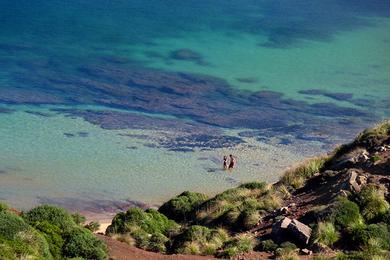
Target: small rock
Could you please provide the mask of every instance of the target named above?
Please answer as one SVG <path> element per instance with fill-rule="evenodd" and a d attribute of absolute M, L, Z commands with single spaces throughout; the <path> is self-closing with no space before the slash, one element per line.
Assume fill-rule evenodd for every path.
<path fill-rule="evenodd" d="M 319 243 L 315 243 L 310 247 L 312 251 L 312 252 L 317 253 L 325 253 L 329 251 L 330 249 L 326 246 Z"/>
<path fill-rule="evenodd" d="M 347 191 L 343 190 L 340 190 L 339 194 L 341 195 L 339 196 L 348 197 L 348 195 Z"/>
<path fill-rule="evenodd" d="M 279 209 L 279 212 L 284 215 L 288 213 L 289 211 L 288 207 L 283 207 Z"/>
<path fill-rule="evenodd" d="M 312 255 L 313 252 L 311 250 L 304 248 L 306 249 L 301 249 L 300 252 L 302 255 Z"/>
<path fill-rule="evenodd" d="M 361 175 L 360 175 L 356 178 L 356 182 L 361 186 L 361 185 L 365 185 L 367 182 L 367 178 L 365 176 Z"/>

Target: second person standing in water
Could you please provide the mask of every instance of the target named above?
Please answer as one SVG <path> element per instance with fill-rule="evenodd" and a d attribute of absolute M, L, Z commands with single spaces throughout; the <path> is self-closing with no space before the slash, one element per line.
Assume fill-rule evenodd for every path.
<path fill-rule="evenodd" d="M 228 168 L 229 169 L 233 169 L 236 165 L 236 160 L 233 156 L 232 154 L 229 155 L 230 159 L 230 162 Z"/>
<path fill-rule="evenodd" d="M 229 156 L 230 160 L 228 163 L 227 156 L 224 156 L 223 159 L 223 167 L 226 171 L 226 169 L 232 170 L 231 169 L 235 168 L 236 164 L 236 160 L 234 156 L 230 154 Z"/>

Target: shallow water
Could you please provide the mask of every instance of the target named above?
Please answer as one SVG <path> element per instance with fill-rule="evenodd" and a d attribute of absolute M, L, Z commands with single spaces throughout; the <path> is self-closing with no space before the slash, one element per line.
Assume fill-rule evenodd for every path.
<path fill-rule="evenodd" d="M 388 32 L 390 28 L 390 5 L 384 1 L 243 1 L 164 1 L 160 0 L 144 1 L 16 1 L 0 0 L 0 144 L 0 198 L 20 208 L 26 208 L 39 203 L 55 203 L 79 210 L 110 210 L 110 204 L 117 202 L 129 205 L 135 201 L 156 204 L 186 189 L 212 194 L 246 181 L 256 180 L 275 181 L 284 169 L 306 157 L 327 151 L 336 144 L 346 142 L 364 128 L 390 116 L 390 52 Z M 221 156 L 230 152 L 238 156 L 238 167 L 233 173 L 220 171 Z"/>

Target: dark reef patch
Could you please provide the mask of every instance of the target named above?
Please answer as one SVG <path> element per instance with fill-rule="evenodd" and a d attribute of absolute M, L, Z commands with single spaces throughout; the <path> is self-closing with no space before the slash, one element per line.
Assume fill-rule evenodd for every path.
<path fill-rule="evenodd" d="M 79 137 L 88 137 L 89 135 L 89 133 L 87 132 L 78 132 L 76 133 L 64 133 L 64 136 L 69 138 L 76 137 L 76 136 Z"/>
<path fill-rule="evenodd" d="M 298 93 L 308 95 L 321 95 L 339 101 L 348 101 L 352 99 L 353 97 L 353 93 L 348 93 L 332 92 L 320 89 L 307 89 L 309 90 L 304 90 L 298 91 Z"/>
<path fill-rule="evenodd" d="M 80 131 L 82 132 L 77 132 L 77 135 L 80 137 L 88 137 L 89 135 L 89 133 L 88 132 L 84 132 Z"/>
<path fill-rule="evenodd" d="M 201 54 L 193 50 L 185 48 L 186 49 L 179 49 L 175 50 L 170 53 L 169 57 L 174 60 L 180 60 L 193 62 L 199 65 L 200 65 L 204 66 L 209 64 L 204 60 L 204 59 Z"/>
<path fill-rule="evenodd" d="M 211 149 L 229 147 L 233 147 L 241 143 L 245 143 L 245 141 L 240 138 L 231 136 L 223 135 L 218 135 L 196 134 L 190 134 L 192 135 L 187 135 L 174 138 L 166 140 L 161 140 L 160 145 L 169 150 L 176 151 L 183 149 L 190 151 L 194 148 L 209 148 Z"/>
<path fill-rule="evenodd" d="M 351 139 L 358 131 L 378 119 L 372 111 L 340 106 L 335 103 L 317 103 L 311 104 L 301 101 L 284 98 L 282 93 L 266 90 L 254 92 L 234 89 L 223 80 L 209 76 L 185 73 L 176 73 L 150 69 L 129 67 L 125 69 L 115 64 L 91 64 L 82 66 L 73 74 L 44 68 L 15 75 L 14 86 L 8 86 L 0 90 L 0 102 L 18 104 L 54 104 L 77 105 L 82 104 L 103 106 L 125 110 L 145 112 L 151 115 L 113 111 L 65 109 L 53 109 L 58 113 L 63 113 L 70 117 L 81 117 L 90 123 L 98 125 L 105 129 L 126 129 L 175 130 L 196 139 L 205 134 L 214 141 L 208 142 L 194 140 L 195 146 L 205 149 L 240 143 L 243 140 L 227 139 L 219 128 L 244 128 L 263 131 L 270 135 L 275 136 L 272 132 L 276 129 L 296 136 L 299 132 L 291 126 L 305 125 L 298 130 L 304 133 L 309 133 L 319 126 L 328 132 L 328 125 L 340 130 L 346 126 L 338 123 L 338 119 L 358 118 L 354 122 L 355 127 L 352 136 L 349 131 L 340 131 L 339 135 Z M 186 136 L 168 138 L 169 142 L 158 142 L 169 149 L 176 149 L 178 145 L 190 143 Z M 312 95 L 329 94 L 319 90 L 309 90 L 301 93 Z M 168 118 L 160 117 L 161 114 L 172 116 Z M 214 138 L 214 136 L 221 135 L 222 139 Z M 337 93 L 337 98 L 345 94 Z M 194 148 L 190 144 L 187 148 Z M 352 98 L 350 102 L 357 101 Z"/>
<path fill-rule="evenodd" d="M 258 79 L 253 77 L 239 77 L 241 78 L 236 78 L 237 81 L 243 83 L 251 84 L 258 83 Z"/>
<path fill-rule="evenodd" d="M 38 116 L 45 117 L 50 117 L 53 115 L 50 115 L 50 114 L 38 111 L 29 110 L 25 110 L 27 111 L 23 111 L 26 113 Z"/>
<path fill-rule="evenodd" d="M 14 110 L 5 108 L 0 108 L 0 115 L 1 113 L 5 114 L 9 114 L 13 112 L 14 112 Z"/>
<path fill-rule="evenodd" d="M 105 213 L 115 213 L 119 211 L 124 211 L 131 207 L 140 207 L 145 209 L 151 206 L 139 201 L 127 200 L 116 201 L 112 200 L 105 200 L 101 199 L 99 200 L 93 199 L 71 198 L 68 197 L 54 198 L 39 197 L 39 204 L 49 204 L 58 205 L 67 209 L 74 212 L 85 212 L 100 213 L 104 212 Z"/>

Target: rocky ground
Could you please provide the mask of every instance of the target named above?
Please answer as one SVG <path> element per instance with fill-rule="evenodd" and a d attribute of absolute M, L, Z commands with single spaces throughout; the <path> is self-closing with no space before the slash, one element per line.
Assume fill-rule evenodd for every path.
<path fill-rule="evenodd" d="M 312 223 L 317 223 L 319 218 L 312 213 L 321 207 L 320 214 L 328 214 L 326 208 L 333 205 L 337 198 L 344 197 L 349 199 L 358 197 L 360 192 L 367 186 L 373 186 L 384 190 L 384 199 L 389 202 L 390 196 L 390 135 L 386 134 L 374 135 L 370 133 L 368 137 L 360 136 L 353 142 L 333 152 L 323 167 L 310 178 L 306 180 L 305 184 L 300 188 L 292 190 L 289 198 L 284 200 L 281 208 L 269 213 L 261 218 L 255 227 L 245 232 L 253 236 L 259 241 L 270 239 L 279 243 L 287 240 L 299 246 L 295 251 L 301 259 L 309 259 L 318 254 L 327 257 L 332 257 L 346 248 L 341 245 L 328 246 L 312 241 L 314 231 Z M 211 257 L 180 255 L 166 255 L 144 251 L 102 235 L 97 235 L 106 242 L 110 250 L 110 258 L 116 259 L 213 259 Z M 233 259 L 266 259 L 275 257 L 272 252 L 258 252 L 255 247 L 255 251 L 238 255 Z M 273 185 L 277 188 L 282 185 L 282 181 Z"/>

